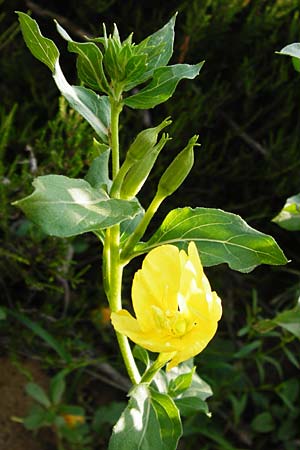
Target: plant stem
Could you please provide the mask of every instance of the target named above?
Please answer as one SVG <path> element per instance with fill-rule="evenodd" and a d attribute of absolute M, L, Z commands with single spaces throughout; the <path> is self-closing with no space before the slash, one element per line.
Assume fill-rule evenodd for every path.
<path fill-rule="evenodd" d="M 130 259 L 130 254 L 134 247 L 138 242 L 144 234 L 151 220 L 158 209 L 164 198 L 157 194 L 156 194 L 145 213 L 145 214 L 141 221 L 133 233 L 127 241 L 121 254 L 121 260 L 124 264 L 124 265 L 128 263 Z"/>
<path fill-rule="evenodd" d="M 103 255 L 103 265 L 104 273 L 103 273 L 106 291 L 112 313 L 122 309 L 122 301 L 121 296 L 123 269 L 124 265 L 120 261 L 120 225 L 117 224 L 106 230 L 106 232 Z M 120 170 L 119 151 L 119 116 L 122 110 L 122 103 L 111 97 L 111 117 L 110 144 L 112 152 L 112 179 L 115 180 Z M 138 384 L 141 378 L 135 362 L 127 337 L 117 332 L 117 337 L 122 356 L 129 376 L 133 384 Z M 114 198 L 118 198 L 119 194 L 116 190 Z"/>
<path fill-rule="evenodd" d="M 120 162 L 119 157 L 119 117 L 122 110 L 122 104 L 113 98 L 111 98 L 111 120 L 110 137 L 110 141 L 112 153 L 112 179 L 115 179 L 119 171 Z"/>

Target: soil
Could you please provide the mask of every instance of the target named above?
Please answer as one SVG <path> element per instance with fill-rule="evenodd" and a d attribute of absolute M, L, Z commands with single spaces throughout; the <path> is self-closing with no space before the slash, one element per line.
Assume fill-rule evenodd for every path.
<path fill-rule="evenodd" d="M 16 365 L 9 360 L 9 358 L 4 357 L 0 359 L 0 450 L 53 450 L 51 435 L 43 432 L 35 435 L 31 431 L 27 431 L 21 423 L 18 423 L 16 418 L 23 418 L 28 412 L 32 402 L 25 392 L 25 386 L 30 380 L 27 374 L 31 374 L 32 381 L 36 382 L 45 388 L 47 388 L 48 381 L 47 377 L 37 362 L 23 360 Z"/>

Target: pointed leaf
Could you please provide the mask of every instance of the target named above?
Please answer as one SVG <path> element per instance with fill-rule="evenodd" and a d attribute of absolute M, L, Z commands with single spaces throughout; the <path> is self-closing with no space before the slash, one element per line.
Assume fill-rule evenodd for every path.
<path fill-rule="evenodd" d="M 174 210 L 169 213 L 159 228 L 147 243 L 138 243 L 134 250 L 135 255 L 144 253 L 159 245 L 170 243 L 185 246 L 190 241 L 194 241 L 198 248 L 203 266 L 209 266 L 226 263 L 233 269 L 243 272 L 249 272 L 259 265 L 264 264 L 278 265 L 287 263 L 285 256 L 273 238 L 252 228 L 238 216 L 218 209 L 198 208 L 193 209 L 187 207 Z"/>
<path fill-rule="evenodd" d="M 158 450 L 175 450 L 177 447 L 178 440 L 182 432 L 179 411 L 171 398 L 165 394 L 161 394 L 155 391 L 146 384 L 142 383 L 134 387 L 130 394 L 130 399 L 128 404 L 114 428 L 109 444 L 109 450 L 125 450 L 132 449 L 149 450 L 153 449 Z"/>
<path fill-rule="evenodd" d="M 110 91 L 105 75 L 104 75 L 102 62 L 103 58 L 102 52 L 96 44 L 92 42 L 75 42 L 58 22 L 56 22 L 57 29 L 60 34 L 68 43 L 68 50 L 77 54 L 78 54 L 77 65 L 78 75 L 80 79 L 90 87 L 96 90 L 101 90 L 107 93 Z"/>
<path fill-rule="evenodd" d="M 138 214 L 140 210 L 139 204 L 135 201 L 129 201 L 114 199 L 110 199 L 108 195 L 102 190 L 92 188 L 87 181 L 79 179 L 72 179 L 64 176 L 56 175 L 48 175 L 46 176 L 38 177 L 33 183 L 35 190 L 31 195 L 14 203 L 24 211 L 28 218 L 41 227 L 45 233 L 60 237 L 67 237 L 74 236 L 89 231 L 95 231 L 112 226 Z"/>
<path fill-rule="evenodd" d="M 49 67 L 52 72 L 55 83 L 62 94 L 76 111 L 85 118 L 104 142 L 108 141 L 107 137 L 110 117 L 110 105 L 107 96 L 101 97 L 94 92 L 81 86 L 71 86 L 66 79 L 59 64 L 59 51 L 54 43 L 50 39 L 43 37 L 36 21 L 26 14 L 18 12 L 19 18 L 24 39 L 27 45 L 34 56 Z"/>
<path fill-rule="evenodd" d="M 109 178 L 109 170 L 108 166 L 109 162 L 110 149 L 108 149 L 99 156 L 94 159 L 85 177 L 85 179 L 93 188 L 97 189 L 102 188 L 107 192 L 111 185 L 111 181 Z"/>
<path fill-rule="evenodd" d="M 25 389 L 27 394 L 31 396 L 32 398 L 45 407 L 48 408 L 52 405 L 47 395 L 42 387 L 35 383 L 31 382 L 26 385 Z"/>
<path fill-rule="evenodd" d="M 272 221 L 278 224 L 282 228 L 291 231 L 300 231 L 300 194 L 287 198 L 285 205 L 276 217 L 273 218 Z"/>
<path fill-rule="evenodd" d="M 54 80 L 58 88 L 69 103 L 73 109 L 75 109 L 80 115 L 84 117 L 104 142 L 109 142 L 107 137 L 110 117 L 110 104 L 107 96 L 100 96 L 91 90 L 81 86 L 71 86 L 67 81 L 60 67 L 58 59 L 55 66 L 55 72 L 53 75 Z"/>
<path fill-rule="evenodd" d="M 278 52 L 276 52 L 276 53 L 284 55 L 291 56 L 293 65 L 296 71 L 300 72 L 300 43 L 293 43 L 286 46 Z"/>
<path fill-rule="evenodd" d="M 59 56 L 59 51 L 53 41 L 49 39 L 44 37 L 41 33 L 37 22 L 28 15 L 22 12 L 17 12 L 20 23 L 22 33 L 26 44 L 30 50 L 33 55 L 39 60 L 48 66 L 53 73 L 55 69 L 55 64 Z"/>
<path fill-rule="evenodd" d="M 199 74 L 204 62 L 195 65 L 181 64 L 159 68 L 154 71 L 152 81 L 148 85 L 135 95 L 128 97 L 124 100 L 124 104 L 130 107 L 140 109 L 147 109 L 152 108 L 157 105 L 164 102 L 170 98 L 174 92 L 179 81 L 184 78 L 193 79 Z"/>
<path fill-rule="evenodd" d="M 297 309 L 287 310 L 280 313 L 276 315 L 276 316 L 272 321 L 272 322 L 281 327 L 285 329 L 291 333 L 299 339 L 300 339 L 300 310 L 298 307 Z"/>
<path fill-rule="evenodd" d="M 134 52 L 139 59 L 143 55 L 147 55 L 147 64 L 140 76 L 130 83 L 126 84 L 125 90 L 127 91 L 151 78 L 154 70 L 159 67 L 166 66 L 171 58 L 173 52 L 174 34 L 174 29 L 176 17 L 176 13 L 162 28 L 146 38 L 139 44 L 134 47 Z"/>
<path fill-rule="evenodd" d="M 50 396 L 51 400 L 54 405 L 58 405 L 62 400 L 66 388 L 65 375 L 66 377 L 66 373 L 63 369 L 51 379 L 49 391 Z"/>

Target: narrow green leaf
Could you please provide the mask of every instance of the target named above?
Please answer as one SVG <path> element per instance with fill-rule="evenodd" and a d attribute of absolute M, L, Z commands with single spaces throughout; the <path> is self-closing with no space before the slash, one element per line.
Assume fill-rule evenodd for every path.
<path fill-rule="evenodd" d="M 278 224 L 282 228 L 291 231 L 300 231 L 300 194 L 296 195 L 288 198 L 283 208 L 278 215 L 273 218 L 272 221 Z"/>
<path fill-rule="evenodd" d="M 33 55 L 39 60 L 48 66 L 53 73 L 55 69 L 55 64 L 59 57 L 59 51 L 53 41 L 49 39 L 44 37 L 41 33 L 37 22 L 28 15 L 22 12 L 17 11 L 21 28 L 22 33 L 26 44 L 30 50 Z"/>
<path fill-rule="evenodd" d="M 114 428 L 109 444 L 109 450 L 126 450 L 130 449 L 135 450 L 175 450 L 177 447 L 178 440 L 182 433 L 182 429 L 178 410 L 170 397 L 165 394 L 160 394 L 152 389 L 146 384 L 142 383 L 134 387 L 130 394 L 130 399 L 128 404 Z"/>
<path fill-rule="evenodd" d="M 0 307 L 0 320 L 6 320 L 7 316 L 7 314 L 4 308 Z"/>
<path fill-rule="evenodd" d="M 35 190 L 31 195 L 14 203 L 24 211 L 28 218 L 41 227 L 46 234 L 61 237 L 68 237 L 73 236 L 90 231 L 95 231 L 106 228 L 133 217 L 140 212 L 140 207 L 138 202 L 134 200 L 129 201 L 114 199 L 110 199 L 104 190 L 94 189 L 87 181 L 80 179 L 72 179 L 64 176 L 56 175 L 49 175 L 36 178 L 33 183 Z"/>
<path fill-rule="evenodd" d="M 164 102 L 170 98 L 174 92 L 179 81 L 185 78 L 192 79 L 198 75 L 204 63 L 204 62 L 194 65 L 180 64 L 158 68 L 154 71 L 152 81 L 138 93 L 124 99 L 124 104 L 132 108 L 141 109 L 147 109 L 152 108 L 157 105 Z"/>
<path fill-rule="evenodd" d="M 54 405 L 57 405 L 62 401 L 63 395 L 65 391 L 66 385 L 65 378 L 66 372 L 63 370 L 57 374 L 51 379 L 49 391 L 50 396 L 51 400 Z"/>
<path fill-rule="evenodd" d="M 11 315 L 21 322 L 24 325 L 30 329 L 33 333 L 37 335 L 47 343 L 50 347 L 54 349 L 57 353 L 65 362 L 69 363 L 72 361 L 72 357 L 64 347 L 51 335 L 43 328 L 39 324 L 32 321 L 22 314 L 17 312 L 10 309 L 6 309 L 7 313 Z"/>
<path fill-rule="evenodd" d="M 48 408 L 52 405 L 47 395 L 43 389 L 42 387 L 35 383 L 31 382 L 27 384 L 26 385 L 25 389 L 27 394 L 31 396 L 32 398 L 45 407 Z"/>
<path fill-rule="evenodd" d="M 134 250 L 135 255 L 144 253 L 159 245 L 170 243 L 184 246 L 192 240 L 197 244 L 203 266 L 211 266 L 227 262 L 230 268 L 242 272 L 249 272 L 262 263 L 274 265 L 286 264 L 287 260 L 282 251 L 273 238 L 252 228 L 238 216 L 218 209 L 185 207 L 171 211 L 158 229 L 148 242 L 137 244 Z"/>

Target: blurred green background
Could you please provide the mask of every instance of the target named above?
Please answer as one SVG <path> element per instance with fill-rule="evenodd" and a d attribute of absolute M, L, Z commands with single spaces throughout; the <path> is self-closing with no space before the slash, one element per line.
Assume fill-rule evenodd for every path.
<path fill-rule="evenodd" d="M 93 131 L 60 97 L 47 68 L 34 58 L 24 44 L 14 11 L 32 12 L 44 35 L 54 40 L 62 53 L 61 63 L 70 83 L 76 83 L 75 56 L 67 52 L 65 44 L 56 32 L 52 18 L 56 18 L 76 40 L 82 40 L 84 35 L 100 36 L 103 21 L 109 31 L 116 22 L 122 38 L 134 31 L 134 41 L 138 42 L 162 26 L 178 11 L 174 54 L 171 63 L 185 62 L 192 64 L 205 60 L 205 64 L 196 80 L 182 80 L 171 100 L 149 111 L 124 111 L 121 125 L 121 148 L 125 149 L 140 129 L 157 124 L 169 114 L 174 121 L 169 131 L 173 139 L 168 151 L 162 153 L 148 183 L 143 189 L 144 207 L 150 202 L 156 183 L 164 167 L 196 132 L 202 147 L 196 149 L 195 165 L 189 177 L 174 196 L 162 206 L 149 231 L 154 230 L 169 210 L 181 206 L 217 207 L 240 215 L 252 226 L 273 236 L 291 261 L 286 267 L 260 267 L 246 275 L 231 271 L 225 265 L 206 269 L 211 284 L 223 300 L 224 314 L 218 334 L 206 350 L 196 358 L 197 372 L 213 387 L 214 395 L 209 402 L 212 418 L 197 414 L 184 419 L 184 434 L 179 449 L 224 450 L 253 449 L 295 450 L 300 448 L 299 423 L 299 346 L 300 330 L 299 313 L 289 328 L 285 323 L 273 328 L 265 321 L 297 306 L 300 274 L 299 233 L 282 230 L 270 221 L 283 206 L 286 198 L 300 191 L 299 169 L 300 129 L 300 76 L 293 69 L 290 59 L 274 54 L 287 44 L 300 41 L 300 6 L 298 0 L 183 0 L 142 2 L 117 0 L 45 1 L 0 0 L 0 199 L 0 227 L 1 231 L 0 270 L 1 305 L 9 310 L 0 309 L 0 341 L 3 357 L 11 359 L 21 372 L 28 360 L 36 360 L 49 378 L 66 366 L 59 352 L 54 351 L 48 336 L 53 336 L 61 347 L 72 355 L 72 379 L 66 389 L 67 400 L 84 408 L 90 421 L 94 423 L 91 431 L 93 444 L 84 448 L 106 448 L 110 428 L 119 411 L 119 402 L 125 402 L 126 379 L 111 327 L 107 321 L 106 303 L 101 280 L 101 255 L 95 238 L 89 234 L 66 240 L 46 237 L 10 203 L 32 192 L 31 181 L 38 175 L 53 173 L 82 177 L 90 164 Z M 142 261 L 138 260 L 125 272 L 124 303 L 129 305 L 131 276 Z M 95 422 L 94 414 L 101 404 L 100 414 L 107 420 Z M 47 442 L 42 449 L 52 448 L 43 433 L 38 440 Z"/>

